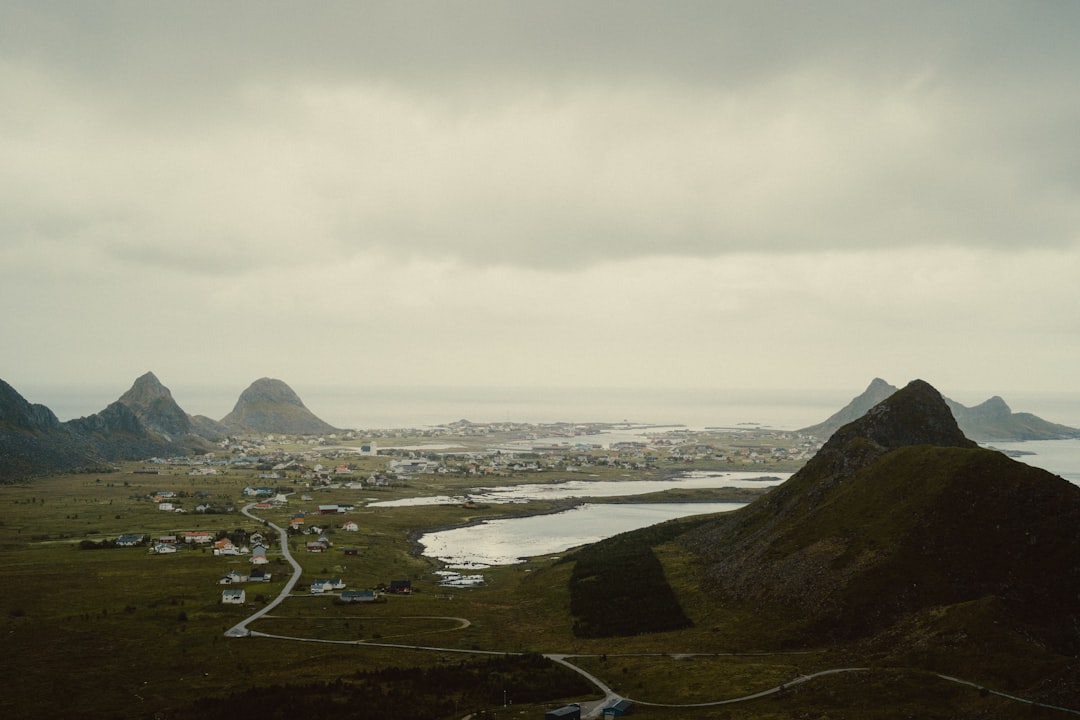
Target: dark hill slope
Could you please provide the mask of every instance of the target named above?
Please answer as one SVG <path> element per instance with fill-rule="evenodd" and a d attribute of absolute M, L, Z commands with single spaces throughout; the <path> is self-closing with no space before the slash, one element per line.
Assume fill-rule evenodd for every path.
<path fill-rule="evenodd" d="M 62 423 L 44 406 L 29 403 L 7 383 L 0 381 L 0 481 L 8 482 L 34 476 L 98 466 L 105 462 L 139 459 L 159 455 L 184 454 L 183 446 L 147 429 L 132 410 L 121 402 L 114 402 L 99 413 Z"/>
<path fill-rule="evenodd" d="M 959 426 L 966 436 L 979 442 L 1037 440 L 1073 438 L 1080 438 L 1080 429 L 1050 422 L 1029 413 L 1014 413 L 1000 396 L 994 396 L 985 402 L 970 408 L 948 398 L 944 398 Z M 859 418 L 871 408 L 897 391 L 896 387 L 879 378 L 875 378 L 866 389 L 845 406 L 821 423 L 803 428 L 798 431 L 821 438 L 828 438 L 842 426 Z"/>
<path fill-rule="evenodd" d="M 303 403 L 297 394 L 284 382 L 270 378 L 261 378 L 250 385 L 240 396 L 233 410 L 220 423 L 231 429 L 281 434 L 295 434 L 304 435 L 334 433 L 337 429 L 315 416 Z"/>
<path fill-rule="evenodd" d="M 698 554 L 707 570 L 707 588 L 719 598 L 791 609 L 791 634 L 811 643 L 865 637 L 930 608 L 993 598 L 1001 616 L 994 619 L 1061 651 L 1076 652 L 1080 642 L 1080 489 L 1050 473 L 1015 462 L 997 452 L 978 448 L 960 432 L 942 397 L 926 383 L 915 381 L 837 432 L 807 465 L 779 488 L 742 510 L 726 515 L 684 537 L 685 544 Z"/>
<path fill-rule="evenodd" d="M 86 465 L 94 461 L 96 453 L 91 443 L 63 426 L 52 411 L 43 405 L 30 403 L 9 384 L 0 379 L 0 482 L 9 482 L 33 476 Z"/>

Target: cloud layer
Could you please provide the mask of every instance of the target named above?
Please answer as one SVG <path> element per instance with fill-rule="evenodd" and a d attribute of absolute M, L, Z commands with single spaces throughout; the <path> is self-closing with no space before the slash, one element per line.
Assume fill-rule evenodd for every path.
<path fill-rule="evenodd" d="M 5 306 L 3 364 L 13 380 L 82 373 L 127 380 L 151 366 L 164 380 L 220 373 L 230 380 L 268 374 L 343 382 L 358 375 L 395 382 L 544 384 L 861 385 L 877 374 L 902 382 L 919 375 L 999 389 L 1055 386 L 1068 380 L 1077 299 L 1080 146 L 1071 139 L 1080 120 L 1079 51 L 1072 37 L 1080 7 L 1023 3 L 544 3 L 167 3 L 7 3 L 0 10 L 0 298 Z M 297 338 L 339 347 L 350 363 L 296 351 Z M 72 350 L 110 359 L 92 369 L 70 359 Z"/>

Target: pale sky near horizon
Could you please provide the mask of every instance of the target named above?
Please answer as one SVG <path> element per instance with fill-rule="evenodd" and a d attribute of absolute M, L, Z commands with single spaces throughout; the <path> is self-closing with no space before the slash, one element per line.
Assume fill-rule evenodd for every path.
<path fill-rule="evenodd" d="M 122 391 L 149 369 L 172 389 L 211 385 L 243 387 L 263 375 L 305 385 L 569 386 L 862 389 L 877 375 L 899 386 L 919 376 L 961 402 L 1017 392 L 1075 392 L 1080 342 L 1080 4 L 1031 2 L 319 2 L 0 2 L 0 378 L 15 386 L 114 385 Z"/>

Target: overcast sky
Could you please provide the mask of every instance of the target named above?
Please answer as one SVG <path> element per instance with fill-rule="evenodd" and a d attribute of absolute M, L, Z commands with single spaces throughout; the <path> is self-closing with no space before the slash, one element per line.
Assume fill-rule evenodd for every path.
<path fill-rule="evenodd" d="M 919 376 L 962 402 L 1014 392 L 1076 391 L 1080 326 L 1080 3 L 1036 2 L 431 2 L 0 2 L 0 377 L 17 388 L 83 383 L 124 389 L 149 369 L 175 392 L 192 385 L 244 386 L 265 375 L 295 387 L 377 385 L 836 388 L 859 392 L 877 375 L 899 386 Z"/>

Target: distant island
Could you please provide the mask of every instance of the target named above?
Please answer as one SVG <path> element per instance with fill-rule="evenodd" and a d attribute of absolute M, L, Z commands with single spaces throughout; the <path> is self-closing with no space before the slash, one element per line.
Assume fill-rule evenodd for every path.
<path fill-rule="evenodd" d="M 969 438 L 978 442 L 1048 440 L 1080 438 L 1080 429 L 1050 422 L 1029 413 L 1014 413 L 1000 396 L 995 396 L 974 407 L 968 407 L 948 398 L 943 398 L 963 432 Z M 863 392 L 834 414 L 821 423 L 800 429 L 799 432 L 826 439 L 843 426 L 860 418 L 871 408 L 896 393 L 899 389 L 880 378 L 875 378 Z"/>

